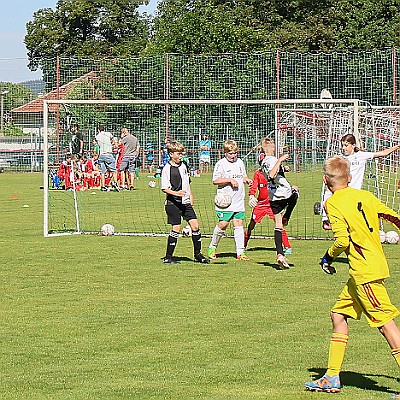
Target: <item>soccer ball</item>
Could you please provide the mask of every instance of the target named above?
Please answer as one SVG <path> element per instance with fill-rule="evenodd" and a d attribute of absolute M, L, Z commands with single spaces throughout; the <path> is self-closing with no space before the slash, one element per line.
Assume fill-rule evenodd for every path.
<path fill-rule="evenodd" d="M 192 235 L 192 231 L 190 225 L 186 225 L 182 230 L 182 236 L 185 237 L 190 237 Z"/>
<path fill-rule="evenodd" d="M 386 243 L 391 244 L 397 244 L 399 240 L 399 234 L 395 231 L 390 231 L 386 233 Z"/>
<path fill-rule="evenodd" d="M 215 205 L 219 208 L 226 208 L 230 206 L 232 202 L 232 199 L 230 195 L 225 193 L 217 193 L 214 199 L 214 201 Z"/>
<path fill-rule="evenodd" d="M 152 181 L 149 181 L 148 186 L 151 188 L 155 188 L 156 186 L 156 182 L 154 180 L 150 180 Z"/>
<path fill-rule="evenodd" d="M 114 234 L 115 230 L 113 225 L 111 224 L 104 224 L 101 228 L 101 234 L 105 236 L 110 236 Z"/>
<path fill-rule="evenodd" d="M 380 230 L 379 232 L 380 238 L 380 242 L 383 243 L 386 241 L 386 233 L 384 231 Z"/>

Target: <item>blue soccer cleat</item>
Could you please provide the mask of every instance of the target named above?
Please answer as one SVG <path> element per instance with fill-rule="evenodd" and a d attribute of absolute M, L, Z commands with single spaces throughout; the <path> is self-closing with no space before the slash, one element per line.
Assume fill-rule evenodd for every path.
<path fill-rule="evenodd" d="M 339 375 L 330 376 L 326 374 L 319 379 L 318 379 L 312 382 L 306 382 L 304 387 L 308 390 L 318 392 L 336 393 L 340 392 L 340 388 L 341 388 L 340 382 Z"/>
<path fill-rule="evenodd" d="M 284 248 L 284 253 L 285 255 L 289 255 L 293 253 L 293 249 L 291 247 L 288 247 Z"/>

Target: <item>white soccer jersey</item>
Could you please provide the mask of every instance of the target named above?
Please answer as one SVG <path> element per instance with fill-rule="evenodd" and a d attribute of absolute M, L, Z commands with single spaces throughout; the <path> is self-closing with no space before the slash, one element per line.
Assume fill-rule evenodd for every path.
<path fill-rule="evenodd" d="M 270 201 L 274 201 L 281 200 L 289 198 L 292 194 L 292 190 L 291 186 L 287 180 L 284 176 L 281 166 L 278 171 L 275 177 L 269 177 L 269 173 L 274 167 L 279 160 L 274 156 L 265 156 L 263 160 L 261 165 L 264 175 L 268 181 L 269 197 Z"/>
<path fill-rule="evenodd" d="M 375 153 L 371 152 L 359 151 L 347 156 L 342 156 L 349 161 L 350 165 L 350 173 L 352 177 L 351 181 L 348 186 L 356 189 L 362 189 L 363 182 L 366 165 L 367 161 L 373 159 Z"/>
<path fill-rule="evenodd" d="M 181 164 L 177 167 L 173 167 L 169 162 L 163 167 L 161 175 L 161 190 L 167 189 L 177 191 L 181 189 L 186 191 L 184 196 L 180 198 L 175 198 L 179 201 L 181 199 L 182 204 L 190 204 L 190 190 L 191 192 L 190 183 L 190 179 L 187 167 L 185 163 L 181 162 Z M 171 168 L 175 168 L 179 171 L 180 179 L 176 180 L 179 181 L 181 187 L 172 187 L 171 181 L 175 180 L 177 176 L 171 178 Z"/>
<path fill-rule="evenodd" d="M 225 193 L 230 195 L 232 199 L 232 203 L 229 207 L 222 209 L 215 206 L 216 211 L 245 212 L 245 206 L 244 202 L 245 196 L 245 191 L 243 178 L 247 176 L 245 166 L 242 160 L 238 158 L 233 162 L 229 161 L 224 157 L 215 164 L 212 180 L 214 181 L 219 178 L 228 178 L 235 179 L 238 183 L 238 188 L 233 188 L 230 184 L 222 187 L 218 187 L 217 193 Z"/>

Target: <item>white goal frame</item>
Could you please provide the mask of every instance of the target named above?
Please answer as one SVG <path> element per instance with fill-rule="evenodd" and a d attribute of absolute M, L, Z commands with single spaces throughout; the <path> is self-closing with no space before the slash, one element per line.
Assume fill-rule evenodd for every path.
<path fill-rule="evenodd" d="M 316 98 L 314 99 L 291 99 L 269 100 L 265 99 L 253 100 L 220 100 L 216 99 L 200 100 L 192 100 L 188 99 L 176 100 L 71 100 L 67 99 L 53 100 L 43 100 L 43 121 L 44 133 L 43 137 L 44 171 L 43 183 L 44 191 L 44 206 L 43 233 L 45 237 L 66 235 L 83 233 L 80 228 L 79 215 L 79 211 L 76 202 L 76 197 L 74 192 L 76 227 L 75 232 L 59 233 L 49 233 L 49 189 L 48 185 L 49 165 L 49 126 L 48 122 L 50 105 L 57 105 L 75 104 L 86 105 L 161 105 L 168 107 L 168 105 L 271 105 L 277 108 L 304 105 L 316 104 L 321 105 L 334 105 L 345 104 L 353 108 L 354 120 L 353 132 L 358 133 L 359 99 L 324 99 Z"/>

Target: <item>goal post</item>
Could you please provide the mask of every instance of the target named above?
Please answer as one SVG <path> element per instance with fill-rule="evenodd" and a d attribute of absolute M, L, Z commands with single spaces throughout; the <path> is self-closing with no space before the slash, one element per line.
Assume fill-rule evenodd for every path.
<path fill-rule="evenodd" d="M 212 167 L 223 155 L 222 145 L 226 139 L 236 140 L 239 145 L 239 157 L 244 159 L 248 176 L 252 178 L 254 171 L 259 168 L 258 161 L 259 143 L 263 137 L 275 137 L 278 152 L 282 148 L 289 152 L 290 158 L 286 164 L 289 170 L 287 176 L 290 183 L 300 187 L 300 198 L 288 228 L 288 235 L 297 238 L 328 238 L 328 234 L 321 229 L 319 216 L 314 215 L 313 204 L 320 199 L 322 172 L 322 164 L 327 155 L 328 139 L 333 143 L 340 133 L 357 133 L 365 124 L 360 116 L 360 105 L 358 99 L 317 99 L 263 100 L 67 100 L 44 100 L 43 110 L 44 142 L 44 236 L 72 234 L 98 234 L 105 223 L 114 224 L 116 235 L 163 235 L 169 232 L 164 210 L 165 195 L 161 192 L 159 175 L 165 137 L 183 142 L 187 153 L 195 202 L 194 206 L 204 235 L 211 235 L 216 222 L 213 201 L 215 187 L 212 183 Z M 58 168 L 68 154 L 71 135 L 68 127 L 76 123 L 84 134 L 85 152 L 89 156 L 94 148 L 93 139 L 100 123 L 118 139 L 122 128 L 126 127 L 137 136 L 140 146 L 138 178 L 135 182 L 136 191 L 102 192 L 95 184 L 87 188 L 78 176 L 73 174 L 74 186 L 68 191 L 62 181 L 56 186 Z M 212 141 L 210 173 L 199 174 L 200 139 L 206 133 Z M 267 220 L 256 226 L 255 235 L 262 237 L 273 237 L 273 223 Z M 246 202 L 246 224 L 251 216 L 251 211 Z M 156 182 L 156 188 L 148 185 L 150 180 Z M 77 160 L 73 160 L 74 168 L 79 171 Z"/>

